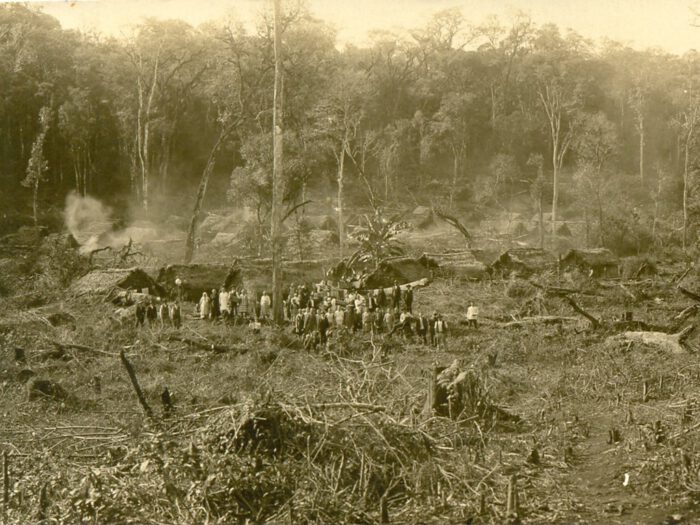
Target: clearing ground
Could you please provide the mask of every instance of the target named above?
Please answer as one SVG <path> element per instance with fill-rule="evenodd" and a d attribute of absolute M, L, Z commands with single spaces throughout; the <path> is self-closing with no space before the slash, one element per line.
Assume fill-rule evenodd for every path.
<path fill-rule="evenodd" d="M 416 293 L 416 311 L 445 313 L 452 328 L 447 351 L 438 351 L 413 341 L 362 334 L 333 342 L 326 351 L 306 352 L 289 329 L 249 333 L 246 327 L 196 320 L 192 307 L 185 308 L 183 328 L 137 328 L 115 320 L 115 307 L 101 296 L 65 297 L 62 302 L 36 308 L 4 310 L 0 323 L 0 373 L 3 421 L 0 442 L 9 455 L 8 522 L 25 522 L 48 518 L 66 523 L 80 520 L 158 522 L 282 522 L 501 523 L 507 520 L 529 523 L 668 523 L 700 520 L 696 502 L 700 489 L 696 404 L 700 377 L 693 334 L 684 343 L 687 353 L 671 354 L 644 345 L 605 341 L 616 330 L 609 327 L 594 329 L 563 300 L 520 280 L 467 282 L 439 279 Z M 593 291 L 577 298 L 578 305 L 605 322 L 625 311 L 652 325 L 694 325 L 694 313 L 680 322 L 673 317 L 693 302 L 678 293 L 667 275 L 640 280 L 635 288 L 636 303 L 617 288 L 581 281 L 576 285 Z M 473 403 L 454 419 L 426 411 L 434 366 L 450 366 L 471 376 Z M 25 369 L 61 384 L 68 398 L 30 400 L 20 370 Z M 122 349 L 134 368 L 154 416 L 145 417 L 118 356 Z M 469 300 L 481 305 L 481 326 L 471 331 L 462 324 Z M 517 324 L 535 305 L 560 322 Z M 507 484 L 514 475 L 518 504 L 507 513 Z M 166 386 L 172 396 L 173 411 L 165 409 L 160 396 Z M 27 363 L 16 362 L 14 348 L 25 349 Z M 696 278 L 689 275 L 683 285 L 693 289 Z"/>

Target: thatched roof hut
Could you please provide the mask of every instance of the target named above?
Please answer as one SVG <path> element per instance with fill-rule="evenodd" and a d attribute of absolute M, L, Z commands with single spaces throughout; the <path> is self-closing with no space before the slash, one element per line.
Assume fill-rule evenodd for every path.
<path fill-rule="evenodd" d="M 556 269 L 558 260 L 554 254 L 544 250 L 533 248 L 514 248 L 504 252 L 490 265 L 493 273 L 504 275 L 515 275 L 525 277 L 531 274 L 549 270 Z"/>
<path fill-rule="evenodd" d="M 605 248 L 597 248 L 593 249 L 572 249 L 561 259 L 560 268 L 563 270 L 568 270 L 577 269 L 596 277 L 605 276 L 617 276 L 619 272 L 619 259 L 609 250 Z"/>
<path fill-rule="evenodd" d="M 404 284 L 416 282 L 425 279 L 431 279 L 433 270 L 437 268 L 437 263 L 433 260 L 427 257 L 423 257 L 416 259 L 409 257 L 401 257 L 399 258 L 391 259 L 381 262 L 378 268 L 373 271 L 363 280 L 362 287 L 369 289 L 387 288 L 391 286 L 396 282 L 399 284 Z"/>
<path fill-rule="evenodd" d="M 425 254 L 421 257 L 428 257 L 434 261 L 438 267 L 436 274 L 448 278 L 459 278 L 467 280 L 479 280 L 488 277 L 488 264 L 492 261 L 495 254 L 490 256 L 485 254 L 484 250 L 466 249 L 468 250 L 453 251 L 442 253 L 435 253 Z"/>
<path fill-rule="evenodd" d="M 116 288 L 129 289 L 140 291 L 148 288 L 148 293 L 152 295 L 163 296 L 165 290 L 154 281 L 144 270 L 135 267 L 126 269 L 107 269 L 95 270 L 85 275 L 72 284 L 71 291 L 76 295 L 109 293 Z"/>

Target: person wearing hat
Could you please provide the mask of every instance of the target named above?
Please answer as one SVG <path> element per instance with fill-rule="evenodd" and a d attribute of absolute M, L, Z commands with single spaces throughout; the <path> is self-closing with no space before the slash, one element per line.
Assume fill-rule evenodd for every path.
<path fill-rule="evenodd" d="M 436 346 L 437 350 L 446 350 L 446 341 L 447 323 L 443 319 L 441 314 L 438 314 L 436 320 L 434 324 L 434 329 L 436 342 Z"/>

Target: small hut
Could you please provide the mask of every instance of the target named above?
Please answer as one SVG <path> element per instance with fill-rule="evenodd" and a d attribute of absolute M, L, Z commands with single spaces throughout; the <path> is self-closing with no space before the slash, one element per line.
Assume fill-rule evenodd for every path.
<path fill-rule="evenodd" d="M 140 291 L 147 289 L 150 295 L 154 295 L 161 296 L 165 295 L 165 290 L 154 281 L 146 272 L 139 268 L 133 268 L 124 269 L 107 269 L 95 270 L 85 275 L 72 284 L 71 289 L 72 293 L 77 296 L 89 294 L 107 294 L 111 292 L 116 288 Z"/>
<path fill-rule="evenodd" d="M 488 277 L 488 264 L 494 257 L 487 258 L 488 262 L 484 261 L 484 255 L 482 250 L 467 249 L 469 250 L 449 251 L 442 253 L 424 253 L 421 259 L 425 258 L 433 261 L 437 265 L 436 274 L 446 278 L 455 278 L 465 280 L 480 280 Z"/>
<path fill-rule="evenodd" d="M 513 275 L 521 277 L 526 277 L 533 274 L 549 270 L 554 270 L 557 266 L 557 259 L 555 255 L 545 250 L 530 248 L 513 248 L 502 253 L 490 266 L 492 273 L 503 276 Z"/>
<path fill-rule="evenodd" d="M 560 270 L 569 271 L 576 269 L 584 273 L 593 277 L 617 277 L 619 274 L 619 259 L 609 250 L 605 248 L 597 248 L 593 249 L 572 249 L 563 257 L 560 263 Z"/>

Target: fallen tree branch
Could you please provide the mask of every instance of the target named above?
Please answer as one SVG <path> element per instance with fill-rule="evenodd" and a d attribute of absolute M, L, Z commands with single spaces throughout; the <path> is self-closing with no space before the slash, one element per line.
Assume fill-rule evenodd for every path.
<path fill-rule="evenodd" d="M 121 350 L 119 355 L 122 363 L 127 372 L 139 402 L 144 412 L 149 418 L 153 419 L 153 413 L 151 407 L 149 406 L 138 381 L 135 371 L 132 365 L 128 360 L 123 349 Z"/>
<path fill-rule="evenodd" d="M 432 210 L 435 215 L 444 221 L 458 230 L 464 236 L 467 243 L 467 247 L 471 247 L 473 239 L 471 235 L 464 225 L 455 217 L 446 213 L 443 211 L 433 206 Z"/>
<path fill-rule="evenodd" d="M 677 286 L 678 290 L 684 295 L 697 302 L 700 303 L 700 295 L 695 293 L 680 286 Z"/>
<path fill-rule="evenodd" d="M 599 320 L 589 313 L 584 310 L 569 296 L 565 296 L 563 299 L 578 313 L 587 319 L 591 324 L 593 329 L 599 328 L 601 324 Z"/>

